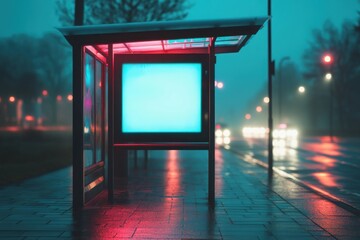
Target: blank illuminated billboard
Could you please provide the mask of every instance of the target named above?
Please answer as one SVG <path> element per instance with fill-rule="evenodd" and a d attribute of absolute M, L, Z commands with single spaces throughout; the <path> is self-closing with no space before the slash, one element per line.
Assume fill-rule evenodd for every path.
<path fill-rule="evenodd" d="M 155 141 L 160 142 L 173 141 L 207 141 L 208 133 L 208 88 L 207 73 L 208 59 L 206 55 L 158 55 L 154 54 L 146 55 L 115 55 L 114 83 L 115 85 L 114 108 L 114 120 L 115 138 L 117 142 L 148 142 Z"/>
<path fill-rule="evenodd" d="M 169 133 L 171 132 L 178 133 L 182 132 L 201 133 L 201 112 L 202 90 L 201 63 L 128 63 L 122 65 L 122 131 L 125 133 Z"/>

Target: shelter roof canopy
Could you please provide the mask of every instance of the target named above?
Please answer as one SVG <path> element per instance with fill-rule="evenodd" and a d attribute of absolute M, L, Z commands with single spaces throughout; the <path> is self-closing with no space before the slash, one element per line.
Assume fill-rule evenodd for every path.
<path fill-rule="evenodd" d="M 245 44 L 253 34 L 255 34 L 263 25 L 268 17 L 260 17 L 258 18 L 246 18 L 236 19 L 214 20 L 182 21 L 149 22 L 139 23 L 110 24 L 77 26 L 58 28 L 72 45 L 91 45 L 104 55 L 107 55 L 109 44 L 113 44 L 114 53 L 206 53 L 212 38 L 216 38 L 215 45 L 215 53 L 238 52 Z"/>

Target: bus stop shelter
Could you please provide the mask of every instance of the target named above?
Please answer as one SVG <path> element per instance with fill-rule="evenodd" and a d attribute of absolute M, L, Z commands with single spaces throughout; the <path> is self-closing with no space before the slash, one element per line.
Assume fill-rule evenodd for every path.
<path fill-rule="evenodd" d="M 208 150 L 208 204 L 215 204 L 215 73 L 216 54 L 237 53 L 263 25 L 268 18 L 261 18 L 252 18 L 217 20 L 152 22 L 68 27 L 59 29 L 73 48 L 73 204 L 74 210 L 80 209 L 102 192 L 107 190 L 109 202 L 114 199 L 114 163 L 127 160 L 121 157 L 120 151 L 161 149 L 166 150 L 174 149 L 185 150 Z M 161 105 L 168 101 L 170 105 Z M 190 100 L 184 102 L 185 98 Z"/>

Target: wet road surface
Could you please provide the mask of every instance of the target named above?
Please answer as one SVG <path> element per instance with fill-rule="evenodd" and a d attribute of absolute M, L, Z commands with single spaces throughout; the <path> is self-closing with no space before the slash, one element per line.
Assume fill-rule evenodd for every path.
<path fill-rule="evenodd" d="M 280 144 L 274 144 L 274 167 L 279 169 L 304 182 L 312 185 L 326 192 L 360 210 L 360 139 L 356 138 L 335 138 L 331 139 L 327 137 L 318 137 L 316 138 L 306 138 Z M 236 141 L 233 141 L 231 146 L 232 150 L 239 152 L 249 157 L 253 157 L 263 162 L 267 163 L 267 139 L 240 139 Z"/>

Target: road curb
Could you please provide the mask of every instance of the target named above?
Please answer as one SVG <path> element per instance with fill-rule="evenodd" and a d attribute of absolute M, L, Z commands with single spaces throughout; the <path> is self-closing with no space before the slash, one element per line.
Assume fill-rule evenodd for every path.
<path fill-rule="evenodd" d="M 330 193 L 315 186 L 311 184 L 301 180 L 282 170 L 276 167 L 273 167 L 273 171 L 280 176 L 287 179 L 304 188 L 320 196 L 342 208 L 352 213 L 357 216 L 360 216 L 360 209 L 356 208 L 346 201 L 333 195 Z M 225 149 L 239 156 L 244 161 L 251 164 L 257 165 L 266 169 L 268 169 L 268 164 L 261 161 L 248 154 L 244 154 L 240 152 L 236 151 L 232 149 Z"/>

